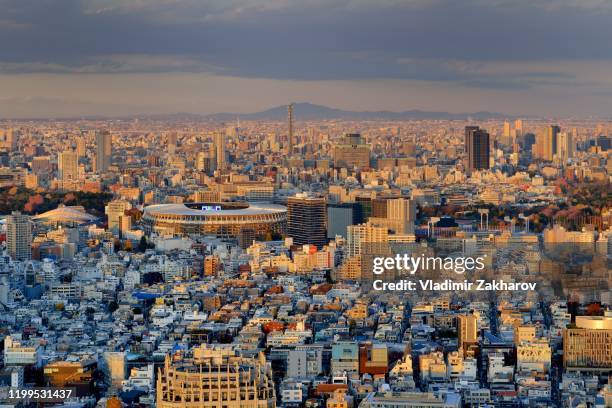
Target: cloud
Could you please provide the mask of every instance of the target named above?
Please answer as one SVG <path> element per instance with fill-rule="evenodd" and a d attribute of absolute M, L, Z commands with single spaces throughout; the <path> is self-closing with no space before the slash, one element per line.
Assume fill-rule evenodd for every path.
<path fill-rule="evenodd" d="M 601 91 L 611 87 L 609 75 L 598 69 L 612 61 L 612 1 L 603 0 L 221 0 L 0 0 L 0 74 L 52 73 L 71 76 L 98 74 L 197 73 L 227 77 L 284 81 L 415 81 L 442 86 L 508 92 L 527 90 L 547 92 L 554 88 L 574 92 Z"/>

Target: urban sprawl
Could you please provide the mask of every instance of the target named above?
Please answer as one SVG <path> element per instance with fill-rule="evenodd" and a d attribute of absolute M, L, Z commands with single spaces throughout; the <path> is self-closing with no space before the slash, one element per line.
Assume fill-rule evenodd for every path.
<path fill-rule="evenodd" d="M 612 189 L 612 123 L 573 119 L 552 122 L 536 119 L 375 121 L 299 120 L 300 112 L 289 105 L 287 120 L 213 122 L 186 117 L 152 118 L 0 121 L 0 407 L 33 407 L 31 400 L 10 398 L 9 391 L 43 387 L 75 390 L 67 400 L 45 404 L 72 407 L 323 407 L 327 408 L 486 407 L 612 407 Z M 482 264 L 461 274 L 440 264 L 406 271 L 392 265 L 376 271 L 376 260 L 402 256 L 479 260 Z M 415 290 L 378 290 L 372 287 L 400 283 L 415 285 Z M 478 281 L 497 286 L 478 290 Z"/>

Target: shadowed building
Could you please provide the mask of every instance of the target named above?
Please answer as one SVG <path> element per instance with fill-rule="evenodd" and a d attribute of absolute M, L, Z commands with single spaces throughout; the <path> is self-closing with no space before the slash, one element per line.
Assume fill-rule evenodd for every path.
<path fill-rule="evenodd" d="M 470 174 L 474 171 L 477 170 L 489 169 L 490 155 L 490 138 L 489 133 L 481 129 L 477 126 L 465 126 L 465 149 L 467 161 L 466 166 L 467 173 Z"/>
<path fill-rule="evenodd" d="M 327 229 L 327 221 L 326 202 L 325 198 L 313 197 L 303 194 L 297 194 L 296 196 L 288 198 L 287 203 L 288 212 L 287 217 L 288 235 L 293 238 L 293 243 L 301 245 L 307 244 L 314 245 L 320 248 L 327 243 L 326 233 Z"/>

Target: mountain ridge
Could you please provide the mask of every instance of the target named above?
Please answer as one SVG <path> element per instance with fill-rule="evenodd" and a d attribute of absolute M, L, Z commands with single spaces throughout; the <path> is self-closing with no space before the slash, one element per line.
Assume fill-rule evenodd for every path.
<path fill-rule="evenodd" d="M 476 120 L 513 118 L 513 116 L 505 115 L 500 113 L 483 111 L 470 113 L 452 113 L 441 111 L 426 111 L 417 109 L 401 111 L 391 111 L 387 110 L 375 111 L 351 111 L 305 102 L 294 103 L 293 115 L 295 120 L 326 120 L 339 119 L 362 120 L 422 120 L 426 119 L 457 120 L 467 119 L 469 117 Z M 200 115 L 207 120 L 228 121 L 237 119 L 248 120 L 279 120 L 284 121 L 287 117 L 287 104 L 266 109 L 258 112 L 243 114 L 224 112 L 206 115 Z"/>

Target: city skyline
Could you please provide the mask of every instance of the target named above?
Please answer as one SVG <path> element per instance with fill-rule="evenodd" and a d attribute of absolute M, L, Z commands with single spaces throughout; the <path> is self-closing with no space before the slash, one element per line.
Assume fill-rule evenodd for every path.
<path fill-rule="evenodd" d="M 612 408 L 612 61 L 612 0 L 0 0 L 0 375 L 0 408 L 46 406 L 81 408 L 424 408 Z"/>
<path fill-rule="evenodd" d="M 439 1 L 377 2 L 346 0 L 331 3 L 315 1 L 299 2 L 271 0 L 248 2 L 141 1 L 103 2 L 92 0 L 52 2 L 2 0 L 3 17 L 0 21 L 0 44 L 4 52 L 0 60 L 0 118 L 65 117 L 89 115 L 113 116 L 186 112 L 204 114 L 222 112 L 249 113 L 295 101 L 306 101 L 347 110 L 429 110 L 455 113 L 493 111 L 513 116 L 573 117 L 610 117 L 612 50 L 606 39 L 611 37 L 612 6 L 603 1 L 549 1 L 525 2 L 468 0 L 460 2 Z"/>

